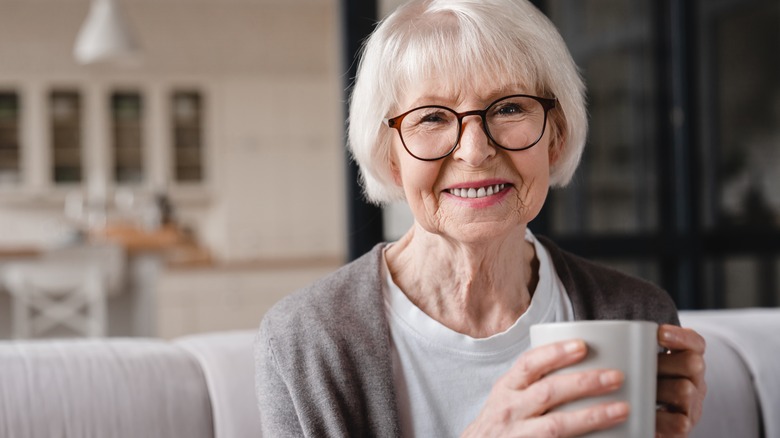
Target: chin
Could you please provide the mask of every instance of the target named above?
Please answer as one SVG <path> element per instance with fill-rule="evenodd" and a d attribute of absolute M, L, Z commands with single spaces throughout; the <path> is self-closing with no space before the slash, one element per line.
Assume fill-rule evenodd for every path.
<path fill-rule="evenodd" d="M 486 222 L 480 223 L 469 223 L 439 234 L 445 234 L 454 240 L 464 244 L 483 244 L 498 243 L 503 241 L 510 237 L 513 233 L 519 233 L 522 237 L 523 233 L 521 225 L 514 223 L 514 224 Z"/>

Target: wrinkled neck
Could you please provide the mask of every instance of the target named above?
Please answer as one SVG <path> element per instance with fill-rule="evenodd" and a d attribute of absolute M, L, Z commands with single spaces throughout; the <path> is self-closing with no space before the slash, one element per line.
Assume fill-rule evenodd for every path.
<path fill-rule="evenodd" d="M 413 226 L 399 241 L 388 247 L 385 253 L 389 270 L 394 281 L 413 303 L 428 315 L 453 330 L 477 338 L 486 337 L 507 330 L 530 306 L 532 294 L 538 280 L 538 262 L 533 244 L 525 240 L 525 226 L 519 227 L 504 238 L 484 242 L 464 244 L 426 231 L 418 226 Z"/>

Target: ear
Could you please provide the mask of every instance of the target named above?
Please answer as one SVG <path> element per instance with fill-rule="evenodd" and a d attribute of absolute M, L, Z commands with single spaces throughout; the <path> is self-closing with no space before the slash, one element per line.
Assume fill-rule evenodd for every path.
<path fill-rule="evenodd" d="M 549 166 L 551 167 L 555 165 L 560 157 L 561 153 L 562 143 L 556 141 L 550 143 L 548 151 L 549 161 Z"/>
<path fill-rule="evenodd" d="M 398 164 L 398 160 L 395 151 L 391 149 L 390 156 L 390 168 L 394 181 L 397 186 L 402 187 L 402 179 L 399 165 Z"/>
<path fill-rule="evenodd" d="M 554 166 L 560 158 L 563 152 L 564 147 L 566 142 L 565 135 L 556 127 L 552 127 L 553 131 L 550 140 L 548 149 L 549 163 L 550 167 Z"/>

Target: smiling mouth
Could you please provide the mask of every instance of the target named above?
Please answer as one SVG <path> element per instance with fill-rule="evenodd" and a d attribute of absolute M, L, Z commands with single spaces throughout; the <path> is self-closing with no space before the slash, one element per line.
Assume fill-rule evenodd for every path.
<path fill-rule="evenodd" d="M 476 188 L 455 188 L 445 190 L 449 193 L 457 197 L 464 198 L 481 198 L 493 195 L 505 189 L 508 184 L 504 183 Z"/>

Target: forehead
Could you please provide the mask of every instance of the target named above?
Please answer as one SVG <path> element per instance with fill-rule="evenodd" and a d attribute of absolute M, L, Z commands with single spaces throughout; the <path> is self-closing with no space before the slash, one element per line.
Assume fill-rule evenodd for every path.
<path fill-rule="evenodd" d="M 510 94 L 533 94 L 533 90 L 523 83 L 518 81 L 509 80 L 502 82 L 487 79 L 483 77 L 476 77 L 471 80 L 462 82 L 440 77 L 424 78 L 405 87 L 397 99 L 398 110 L 410 109 L 417 106 L 433 104 L 444 105 L 456 108 L 461 105 L 479 106 L 487 104 L 500 97 Z"/>
<path fill-rule="evenodd" d="M 462 52 L 460 48 L 447 44 L 439 45 L 439 51 L 434 51 L 429 47 L 414 47 L 401 54 L 387 67 L 385 85 L 392 96 L 395 110 L 407 109 L 416 103 L 429 104 L 455 105 L 465 101 L 484 101 L 507 94 L 518 93 L 537 94 L 542 87 L 538 83 L 536 71 L 526 57 L 521 55 L 500 57 L 496 52 L 484 49 L 479 54 L 472 51 Z M 436 98 L 433 102 L 429 98 Z"/>

